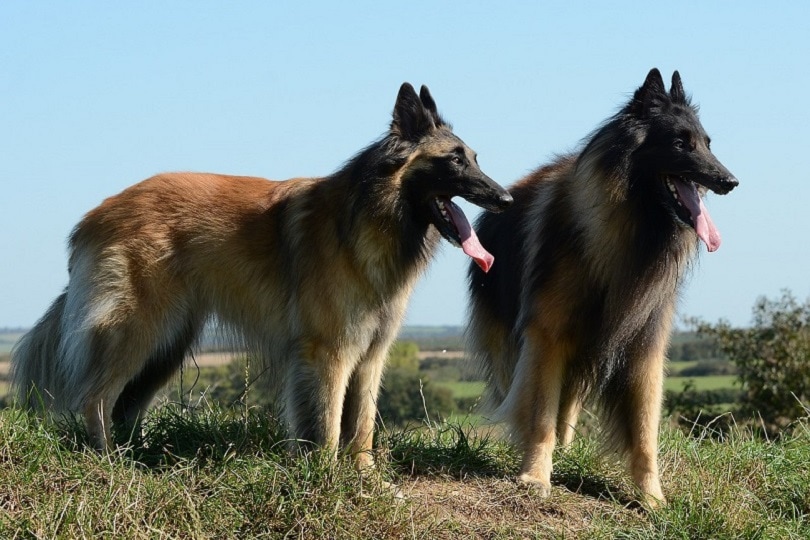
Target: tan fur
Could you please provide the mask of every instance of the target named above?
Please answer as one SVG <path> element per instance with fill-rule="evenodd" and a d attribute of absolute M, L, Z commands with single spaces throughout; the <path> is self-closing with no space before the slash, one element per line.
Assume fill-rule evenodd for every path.
<path fill-rule="evenodd" d="M 426 267 L 441 237 L 451 225 L 440 216 L 436 198 L 469 197 L 497 209 L 511 201 L 507 193 L 468 160 L 474 153 L 444 124 L 426 87 L 419 94 L 407 83 L 401 86 L 389 134 L 359 153 L 337 172 L 325 178 L 299 178 L 278 182 L 257 178 L 198 173 L 162 174 L 136 184 L 91 210 L 75 228 L 70 238 L 69 282 L 65 291 L 12 353 L 13 381 L 24 403 L 83 414 L 92 443 L 100 449 L 110 447 L 113 422 L 132 427 L 144 414 L 154 393 L 178 370 L 204 325 L 212 316 L 263 364 L 279 392 L 292 436 L 305 446 L 320 445 L 335 453 L 340 443 L 346 446 L 360 469 L 369 466 L 377 398 L 387 352 L 400 327 L 413 286 Z M 457 165 L 461 155 L 468 166 Z"/>
<path fill-rule="evenodd" d="M 417 266 L 396 282 L 380 278 L 379 264 L 391 257 L 392 242 L 382 234 L 371 233 L 356 242 L 357 254 L 342 247 L 336 235 L 342 187 L 317 179 L 299 179 L 283 182 L 208 174 L 177 173 L 156 176 L 104 201 L 99 207 L 88 213 L 73 233 L 70 263 L 71 281 L 63 301 L 71 314 L 62 319 L 63 384 L 50 384 L 54 409 L 82 411 L 95 446 L 109 446 L 112 408 L 123 387 L 137 375 L 168 329 L 180 326 L 189 313 L 201 324 L 207 313 L 215 313 L 223 326 L 241 329 L 249 346 L 288 387 L 287 393 L 310 392 L 325 416 L 315 420 L 325 425 L 326 445 L 335 448 L 340 438 L 343 401 L 349 400 L 354 408 L 352 420 L 345 423 L 344 437 L 355 454 L 370 450 L 377 390 L 387 350 L 402 320 L 409 295 L 423 265 Z M 272 211 L 282 201 L 289 205 L 289 217 L 278 217 Z M 300 388 L 297 384 L 311 376 L 322 384 L 316 388 Z M 293 426 L 301 422 L 293 406 L 290 420 Z M 17 358 L 26 352 L 18 348 Z"/>

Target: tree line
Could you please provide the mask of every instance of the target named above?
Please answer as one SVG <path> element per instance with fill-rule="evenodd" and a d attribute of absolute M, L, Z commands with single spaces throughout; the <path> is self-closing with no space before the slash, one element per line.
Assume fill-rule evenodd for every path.
<path fill-rule="evenodd" d="M 719 436 L 734 426 L 747 426 L 762 436 L 772 437 L 792 428 L 797 419 L 810 417 L 810 301 L 800 302 L 788 290 L 777 299 L 759 298 L 753 309 L 752 325 L 744 328 L 735 328 L 725 321 L 710 323 L 699 320 L 689 321 L 693 331 L 676 335 L 669 350 L 672 362 L 698 362 L 679 371 L 676 375 L 691 376 L 733 372 L 737 378 L 737 387 L 715 390 L 697 390 L 695 384 L 689 384 L 680 392 L 666 392 L 665 411 L 688 431 L 696 424 L 712 427 Z M 474 409 L 476 398 L 457 399 L 449 388 L 436 381 L 476 381 L 481 377 L 463 360 L 436 357 L 420 360 L 417 341 L 399 341 L 392 347 L 378 405 L 381 422 L 393 425 L 441 419 L 455 412 L 467 413 Z M 269 375 L 247 358 L 242 362 L 198 370 L 186 367 L 179 385 L 171 387 L 166 394 L 169 399 L 187 402 L 207 400 L 227 406 L 275 408 L 274 385 Z M 441 340 L 452 340 L 452 336 L 442 335 Z"/>

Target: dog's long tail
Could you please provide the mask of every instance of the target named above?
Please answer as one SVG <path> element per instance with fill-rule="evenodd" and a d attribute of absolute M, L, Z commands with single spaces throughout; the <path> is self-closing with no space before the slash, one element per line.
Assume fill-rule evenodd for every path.
<path fill-rule="evenodd" d="M 20 404 L 35 409 L 61 409 L 63 406 L 58 397 L 68 395 L 66 379 L 60 368 L 59 352 L 62 335 L 62 322 L 66 300 L 66 292 L 63 292 L 53 303 L 45 314 L 30 331 L 21 338 L 11 351 L 11 382 Z"/>

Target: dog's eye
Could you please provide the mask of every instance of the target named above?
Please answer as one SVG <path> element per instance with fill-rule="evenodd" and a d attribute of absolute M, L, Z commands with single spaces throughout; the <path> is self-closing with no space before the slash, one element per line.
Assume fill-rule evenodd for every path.
<path fill-rule="evenodd" d="M 685 146 L 683 139 L 678 138 L 673 141 L 673 147 L 679 150 L 683 150 Z"/>
<path fill-rule="evenodd" d="M 453 155 L 451 158 L 451 161 L 456 164 L 459 165 L 460 165 L 464 162 L 463 161 L 461 157 L 457 155 Z"/>

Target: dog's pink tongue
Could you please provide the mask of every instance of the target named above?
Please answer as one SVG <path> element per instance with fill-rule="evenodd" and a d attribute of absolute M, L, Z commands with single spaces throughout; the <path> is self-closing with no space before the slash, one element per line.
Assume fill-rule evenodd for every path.
<path fill-rule="evenodd" d="M 694 183 L 673 179 L 673 182 L 677 190 L 681 200 L 690 213 L 692 218 L 695 230 L 698 236 L 706 245 L 709 252 L 714 252 L 720 247 L 721 241 L 721 237 L 719 232 L 715 226 L 700 196 Z"/>
<path fill-rule="evenodd" d="M 461 209 L 456 204 L 449 200 L 444 200 L 445 205 L 451 220 L 458 231 L 461 239 L 462 248 L 465 254 L 472 258 L 485 273 L 489 271 L 494 261 L 494 257 L 481 245 L 474 230 Z"/>

